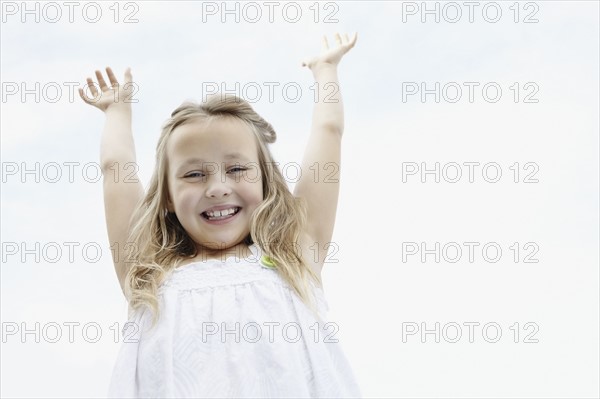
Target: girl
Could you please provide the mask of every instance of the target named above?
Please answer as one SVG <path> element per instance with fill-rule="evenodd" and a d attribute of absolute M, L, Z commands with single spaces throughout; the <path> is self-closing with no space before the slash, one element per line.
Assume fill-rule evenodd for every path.
<path fill-rule="evenodd" d="M 352 370 L 335 338 L 336 323 L 325 323 L 323 313 L 328 310 L 320 278 L 325 254 L 315 254 L 314 248 L 326 248 L 332 237 L 338 196 L 341 139 L 343 131 L 343 110 L 336 69 L 343 55 L 355 45 L 357 37 L 335 35 L 336 45 L 330 48 L 325 36 L 321 54 L 301 64 L 310 68 L 318 85 L 319 101 L 315 104 L 312 129 L 302 166 L 303 172 L 292 196 L 267 144 L 275 142 L 276 131 L 243 100 L 233 96 L 214 95 L 201 104 L 183 103 L 165 124 L 157 146 L 156 167 L 146 195 L 137 177 L 130 178 L 136 160 L 131 127 L 131 104 L 125 99 L 132 94 L 132 77 L 129 68 L 125 73 L 125 84 L 121 87 L 110 68 L 106 68 L 110 88 L 99 71 L 95 71 L 100 92 L 89 77 L 87 81 L 93 100 L 80 89 L 81 99 L 105 112 L 106 120 L 101 143 L 101 166 L 104 173 L 104 193 L 107 227 L 117 276 L 129 306 L 129 321 L 123 331 L 123 342 L 110 382 L 109 397 L 361 397 Z M 333 164 L 336 175 L 317 181 L 308 168 L 323 168 Z"/>

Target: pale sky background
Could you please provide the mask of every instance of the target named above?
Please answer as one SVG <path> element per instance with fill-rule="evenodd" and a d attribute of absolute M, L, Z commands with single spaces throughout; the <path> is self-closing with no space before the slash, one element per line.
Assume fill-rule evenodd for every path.
<path fill-rule="evenodd" d="M 514 23 L 514 2 L 497 2 L 502 13 L 498 23 L 486 22 L 481 11 L 488 2 L 480 2 L 469 23 L 468 8 L 458 1 L 463 18 L 451 24 L 457 10 L 439 1 L 440 22 L 431 15 L 421 22 L 421 2 L 353 2 L 319 3 L 319 22 L 310 3 L 298 3 L 302 17 L 295 24 L 284 19 L 279 5 L 270 24 L 264 2 L 262 19 L 255 23 L 204 15 L 201 2 L 120 2 L 118 23 L 109 2 L 97 3 L 103 13 L 96 24 L 84 20 L 80 2 L 69 23 L 68 8 L 59 1 L 63 18 L 52 24 L 57 11 L 39 2 L 40 22 L 36 23 L 34 14 L 21 16 L 21 2 L 2 2 L 1 49 L 2 262 L 1 273 L 1 397 L 104 397 L 121 343 L 115 333 L 127 319 L 127 309 L 114 272 L 105 229 L 101 182 L 86 182 L 82 165 L 99 161 L 99 147 L 104 115 L 81 101 L 66 81 L 81 86 L 94 70 L 111 66 L 121 80 L 128 65 L 139 87 L 132 115 L 141 180 L 147 183 L 154 166 L 154 151 L 161 126 L 173 109 L 186 99 L 202 100 L 204 82 L 224 83 L 228 88 L 256 83 L 265 89 L 254 107 L 279 133 L 273 152 L 279 162 L 300 162 L 312 119 L 312 73 L 299 65 L 305 57 L 318 53 L 322 34 L 358 31 L 358 42 L 338 67 L 346 115 L 341 168 L 341 189 L 334 240 L 339 250 L 324 268 L 323 279 L 332 319 L 341 327 L 337 335 L 355 371 L 365 397 L 599 397 L 599 278 L 598 267 L 599 7 L 596 1 L 553 1 L 519 2 L 518 23 Z M 458 103 L 414 96 L 402 101 L 403 82 L 427 83 L 428 88 L 456 81 L 464 90 Z M 402 170 L 412 163 L 432 169 L 436 162 L 442 165 L 462 164 L 463 178 L 456 183 L 420 179 L 419 174 L 402 179 Z M 403 243 L 426 243 L 428 249 L 454 242 L 463 245 L 462 259 L 452 264 L 453 248 L 437 264 L 430 254 L 423 263 L 417 254 L 402 261 Z M 53 338 L 57 322 L 63 335 L 56 344 L 21 333 L 21 328 L 34 329 L 37 322 Z M 432 334 L 402 337 L 402 328 L 413 324 L 430 329 L 446 326 L 438 344 Z M 81 327 L 87 323 L 98 323 L 103 335 L 96 344 L 84 341 Z M 498 163 L 503 174 L 497 183 L 487 183 L 480 172 L 486 163 Z M 483 259 L 481 247 L 494 242 L 502 249 L 502 258 L 494 264 Z M 483 99 L 481 86 L 494 81 L 503 91 L 495 104 Z M 487 342 L 481 332 L 485 323 L 497 323 L 503 333 L 497 343 Z M 296 103 L 286 100 L 280 88 L 291 81 L 304 91 Z M 37 262 L 34 254 L 13 253 L 14 244 L 48 249 Z M 91 242 L 103 250 L 96 263 L 87 261 L 81 249 Z M 38 102 L 32 93 L 21 99 L 21 87 L 33 90 L 37 81 L 48 89 Z M 478 162 L 473 183 L 468 181 L 466 162 Z M 477 242 L 474 261 L 469 263 L 466 242 Z M 45 175 L 21 174 L 22 168 L 33 169 L 37 161 Z M 271 103 L 265 82 L 280 83 Z M 465 82 L 478 82 L 471 104 Z M 56 172 L 51 163 L 62 165 L 62 178 L 52 184 Z M 467 322 L 479 323 L 470 343 Z M 67 162 L 75 162 L 73 182 L 69 182 Z M 454 344 L 455 323 L 462 327 L 462 337 Z M 68 322 L 79 323 L 70 343 Z M 123 18 L 134 11 L 137 23 L 122 23 Z M 537 248 L 535 264 L 522 261 Z M 515 161 L 519 163 L 519 183 L 513 182 Z M 333 12 L 337 22 L 323 23 L 323 17 Z M 70 260 L 66 243 L 78 243 Z M 518 263 L 513 259 L 515 241 L 520 249 Z M 516 81 L 520 88 L 519 102 L 513 100 Z M 531 171 L 537 183 L 522 182 Z M 522 101 L 537 88 L 531 104 Z M 487 7 L 488 19 L 495 16 L 493 5 Z M 538 23 L 522 22 L 529 13 Z M 14 325 L 20 329 L 15 335 L 7 334 Z M 53 264 L 56 247 L 63 251 Z M 85 177 L 94 178 L 95 167 Z"/>

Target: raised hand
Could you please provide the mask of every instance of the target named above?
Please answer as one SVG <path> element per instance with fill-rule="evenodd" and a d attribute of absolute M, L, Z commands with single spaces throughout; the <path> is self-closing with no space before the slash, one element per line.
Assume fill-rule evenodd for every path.
<path fill-rule="evenodd" d="M 323 35 L 321 54 L 311 58 L 302 62 L 302 66 L 306 66 L 313 70 L 322 66 L 337 66 L 342 57 L 355 45 L 357 38 L 357 33 L 354 34 L 351 40 L 346 33 L 343 37 L 338 33 L 334 34 L 335 41 L 335 45 L 330 48 L 328 42 L 327 37 Z"/>
<path fill-rule="evenodd" d="M 94 71 L 98 82 L 97 86 L 90 77 L 87 78 L 87 83 L 89 90 L 94 97 L 90 98 L 81 87 L 79 93 L 83 101 L 105 112 L 110 108 L 115 108 L 130 109 L 132 102 L 136 102 L 132 99 L 135 84 L 133 83 L 130 67 L 125 72 L 125 80 L 123 85 L 119 84 L 111 68 L 107 66 L 106 73 L 111 86 L 108 86 L 99 70 Z"/>

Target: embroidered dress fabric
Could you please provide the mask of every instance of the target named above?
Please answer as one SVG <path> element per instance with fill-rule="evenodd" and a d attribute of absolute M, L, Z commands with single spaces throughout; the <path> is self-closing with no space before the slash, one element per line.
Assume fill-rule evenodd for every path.
<path fill-rule="evenodd" d="M 158 324 L 151 330 L 151 311 L 145 309 L 129 312 L 128 321 L 122 331 L 122 344 L 113 370 L 108 393 L 108 397 L 215 398 L 338 398 L 361 397 L 360 389 L 336 335 L 337 327 L 336 323 L 327 323 L 326 315 L 329 308 L 322 289 L 313 285 L 317 299 L 318 319 L 268 262 L 261 262 L 262 252 L 255 243 L 250 248 L 252 255 L 247 258 L 229 257 L 224 261 L 213 259 L 188 264 L 174 270 L 158 289 L 158 298 L 161 314 Z"/>

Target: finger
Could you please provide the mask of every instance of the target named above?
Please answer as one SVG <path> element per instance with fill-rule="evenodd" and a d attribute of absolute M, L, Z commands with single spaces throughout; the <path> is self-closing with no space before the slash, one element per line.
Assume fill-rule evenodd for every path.
<path fill-rule="evenodd" d="M 341 46 L 342 45 L 342 41 L 341 37 L 339 33 L 336 33 L 334 37 L 335 37 L 336 42 L 338 46 Z"/>
<path fill-rule="evenodd" d="M 91 92 L 94 96 L 95 98 L 98 94 L 98 89 L 97 91 L 96 86 L 94 83 L 91 78 L 87 78 L 87 80 L 88 88 L 89 88 Z"/>
<path fill-rule="evenodd" d="M 350 41 L 347 33 L 344 34 L 345 43 L 348 44 Z"/>
<path fill-rule="evenodd" d="M 100 71 L 96 70 L 95 73 L 100 87 L 102 91 L 108 90 L 108 87 Z"/>
<path fill-rule="evenodd" d="M 357 38 L 357 34 L 356 31 L 351 40 L 348 40 L 348 36 L 346 33 L 346 43 L 344 43 L 345 51 L 347 51 L 354 47 Z"/>
<path fill-rule="evenodd" d="M 352 39 L 350 44 L 352 48 L 354 46 L 357 40 L 357 32 L 355 32 Z"/>
<path fill-rule="evenodd" d="M 91 103 L 91 102 L 84 93 L 84 92 L 82 88 L 78 88 L 79 94 L 83 101 L 89 104 Z"/>
<path fill-rule="evenodd" d="M 324 34 L 322 41 L 322 50 L 325 51 L 329 50 L 329 47 L 328 43 L 327 38 Z"/>
<path fill-rule="evenodd" d="M 111 86 L 118 86 L 119 84 L 111 68 L 109 67 L 106 68 L 107 75 L 111 84 Z"/>
<path fill-rule="evenodd" d="M 132 78 L 131 69 L 132 68 L 128 67 L 125 72 L 125 83 L 130 83 L 132 82 Z"/>

